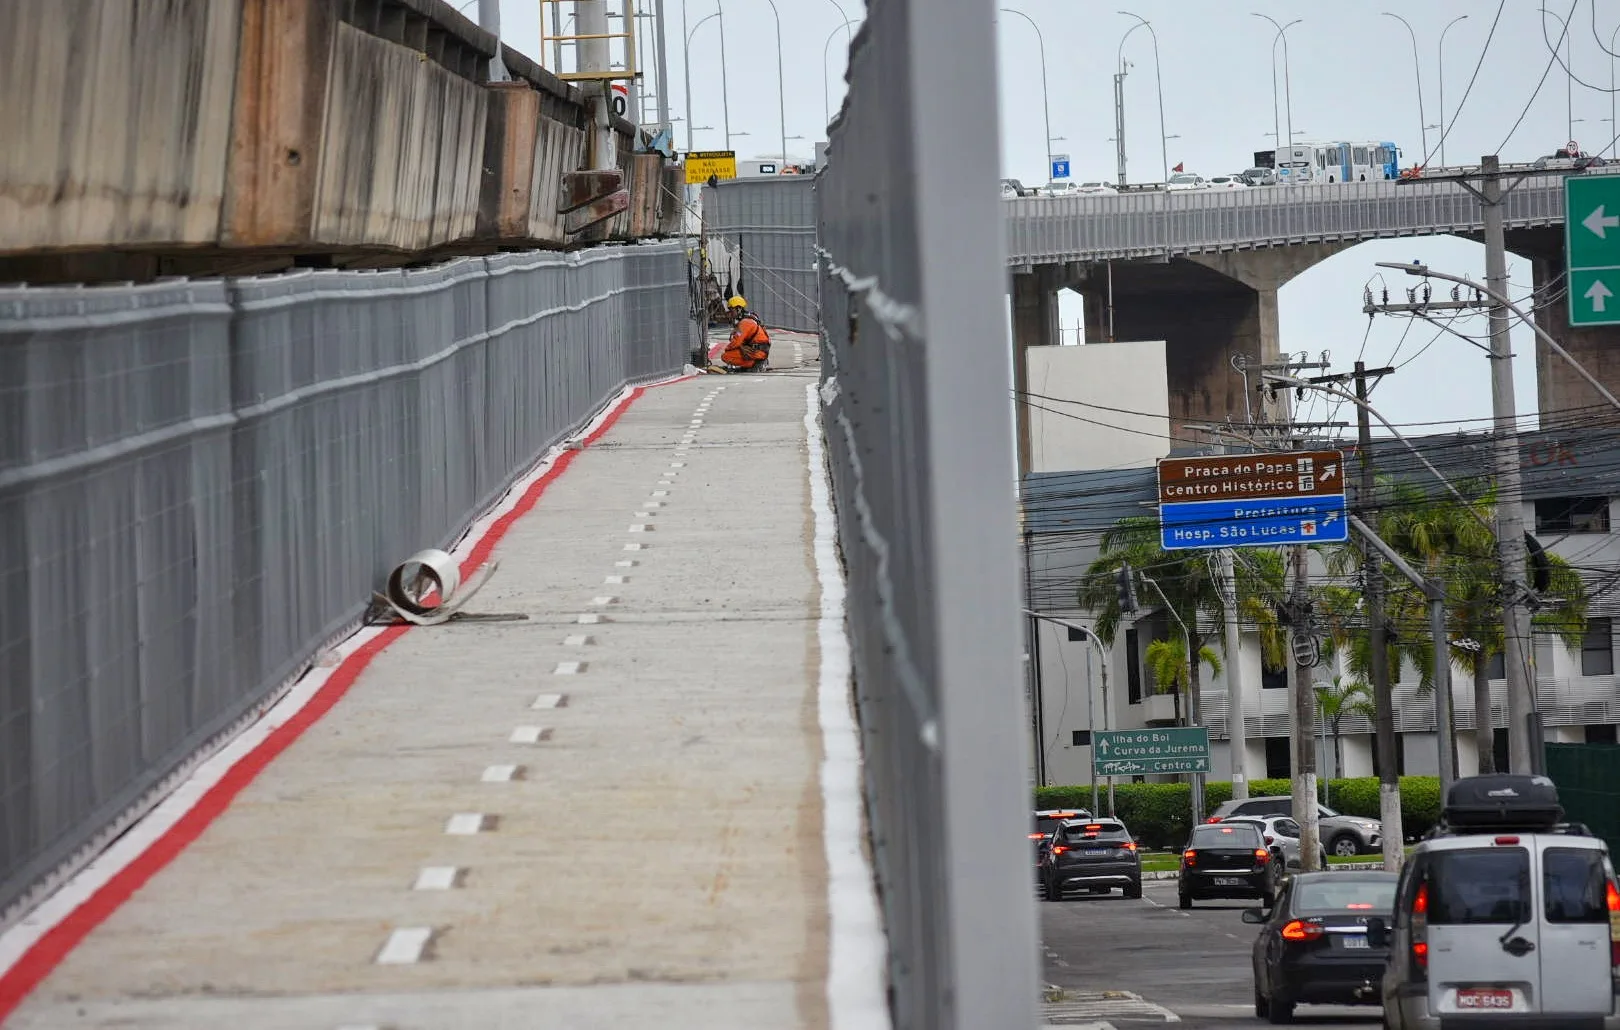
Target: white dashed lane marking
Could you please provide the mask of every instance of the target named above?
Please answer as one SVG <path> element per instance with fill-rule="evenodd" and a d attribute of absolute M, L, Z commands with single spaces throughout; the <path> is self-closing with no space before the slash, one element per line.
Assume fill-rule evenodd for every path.
<path fill-rule="evenodd" d="M 556 693 L 543 693 L 538 695 L 529 707 L 534 710 L 551 709 L 561 707 L 565 704 L 565 695 Z"/>
<path fill-rule="evenodd" d="M 454 887 L 460 872 L 457 867 L 449 866 L 429 866 L 421 869 L 413 886 L 414 890 L 448 890 Z"/>
<path fill-rule="evenodd" d="M 520 744 L 535 744 L 547 739 L 549 732 L 547 728 L 536 726 L 517 726 L 509 737 L 509 742 Z"/>
<path fill-rule="evenodd" d="M 445 829 L 447 835 L 469 836 L 478 834 L 485 831 L 487 819 L 483 813 L 455 813 L 447 822 Z"/>
<path fill-rule="evenodd" d="M 508 782 L 519 777 L 520 766 L 512 764 L 501 764 L 486 767 L 481 776 L 481 782 L 488 783 L 497 783 Z"/>
<path fill-rule="evenodd" d="M 414 964 L 420 961 L 428 944 L 432 937 L 433 931 L 431 927 L 407 927 L 397 929 L 392 932 L 377 957 L 377 964 L 390 965 Z"/>

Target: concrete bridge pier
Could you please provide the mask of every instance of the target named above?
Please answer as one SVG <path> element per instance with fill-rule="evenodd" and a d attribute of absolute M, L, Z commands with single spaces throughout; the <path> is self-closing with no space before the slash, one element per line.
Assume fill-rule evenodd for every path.
<path fill-rule="evenodd" d="M 1563 232 L 1558 228 L 1518 230 L 1509 234 L 1509 249 L 1530 259 L 1536 300 L 1533 316 L 1539 326 L 1556 340 L 1577 361 L 1609 389 L 1620 393 L 1620 328 L 1575 328 L 1569 325 L 1569 299 L 1558 295 L 1567 289 Z M 1620 414 L 1564 360 L 1538 341 L 1536 347 L 1537 389 L 1542 428 L 1620 421 Z"/>
<path fill-rule="evenodd" d="M 1278 362 L 1281 352 L 1277 291 L 1295 276 L 1348 245 L 1332 243 L 1193 255 L 1157 261 L 1143 260 L 1091 264 L 1075 287 L 1084 297 L 1088 340 L 1107 340 L 1111 277 L 1113 340 L 1165 340 L 1172 437 L 1190 443 L 1204 438 L 1181 429 L 1184 422 L 1258 418 L 1262 407 L 1258 395 L 1244 396 L 1244 379 L 1232 363 L 1240 354 L 1252 363 Z M 1296 349 L 1317 350 L 1335 341 L 1295 341 Z M 1250 386 L 1258 385 L 1258 375 L 1251 372 Z"/>

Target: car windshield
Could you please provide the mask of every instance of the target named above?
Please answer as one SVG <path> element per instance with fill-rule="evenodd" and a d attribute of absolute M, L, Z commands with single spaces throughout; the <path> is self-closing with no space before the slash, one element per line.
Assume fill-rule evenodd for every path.
<path fill-rule="evenodd" d="M 1317 809 L 1319 817 L 1324 818 L 1339 818 L 1341 814 L 1325 805 L 1318 804 Z"/>
<path fill-rule="evenodd" d="M 1337 874 L 1325 874 L 1322 878 L 1305 879 L 1298 883 L 1294 897 L 1294 912 L 1301 915 L 1352 912 L 1370 914 L 1387 914 L 1393 912 L 1397 882 L 1393 875 L 1386 879 L 1354 879 Z"/>
<path fill-rule="evenodd" d="M 1198 176 L 1190 174 L 1179 174 L 1171 177 L 1170 182 L 1179 184 L 1188 183 L 1195 183 Z"/>
<path fill-rule="evenodd" d="M 1265 176 L 1267 169 L 1254 168 L 1248 170 L 1245 174 L 1248 176 L 1262 178 Z"/>
<path fill-rule="evenodd" d="M 1062 821 L 1087 818 L 1089 814 L 1082 811 L 1067 810 L 1060 812 L 1045 813 L 1036 816 L 1036 825 L 1035 832 L 1043 836 L 1050 836 Z"/>
<path fill-rule="evenodd" d="M 1129 834 L 1122 825 L 1116 822 L 1096 822 L 1094 823 L 1076 823 L 1065 826 L 1063 830 L 1064 840 L 1069 843 L 1082 843 L 1090 841 L 1127 841 L 1131 839 Z"/>
<path fill-rule="evenodd" d="M 1189 846 L 1193 848 L 1207 848 L 1230 847 L 1246 848 L 1259 846 L 1260 840 L 1259 832 L 1253 824 L 1243 823 L 1201 824 L 1193 829 Z"/>

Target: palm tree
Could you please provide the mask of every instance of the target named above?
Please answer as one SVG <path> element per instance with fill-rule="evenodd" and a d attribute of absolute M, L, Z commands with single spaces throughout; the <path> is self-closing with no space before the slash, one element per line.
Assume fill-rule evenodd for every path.
<path fill-rule="evenodd" d="M 1190 685 L 1187 649 L 1180 640 L 1158 640 L 1151 643 L 1144 652 L 1144 659 L 1151 673 L 1158 693 L 1179 692 Z M 1224 670 L 1220 657 L 1213 649 L 1206 646 L 1199 649 L 1200 664 L 1209 666 L 1214 674 L 1218 675 Z"/>
<path fill-rule="evenodd" d="M 1137 593 L 1146 607 L 1167 603 L 1173 617 L 1186 627 L 1192 639 L 1177 643 L 1190 706 L 1189 716 L 1202 712 L 1200 668 L 1207 664 L 1218 673 L 1222 665 L 1210 662 L 1199 618 L 1218 623 L 1225 611 L 1211 554 L 1204 551 L 1164 551 L 1160 545 L 1160 523 L 1156 516 L 1123 518 L 1102 534 L 1098 555 L 1082 575 L 1076 592 L 1079 606 L 1097 613 L 1097 634 L 1104 644 L 1111 646 L 1122 622 L 1114 576 L 1124 564 L 1151 576 L 1163 596 L 1142 584 Z M 1283 596 L 1283 564 L 1279 554 L 1270 550 L 1251 549 L 1238 552 L 1241 559 L 1235 565 L 1240 620 L 1259 629 L 1264 664 L 1271 669 L 1283 667 L 1286 643 L 1273 602 Z M 1189 670 L 1186 655 L 1198 653 L 1202 660 Z M 1235 655 L 1226 655 L 1226 662 L 1237 660 Z"/>
<path fill-rule="evenodd" d="M 1339 777 L 1343 777 L 1343 758 L 1341 734 L 1341 723 L 1346 716 L 1358 715 L 1372 721 L 1376 715 L 1370 687 L 1364 679 L 1356 678 L 1348 679 L 1335 675 L 1331 685 L 1318 683 L 1314 686 L 1318 708 L 1329 728 L 1333 738 L 1334 754 L 1334 772 Z"/>
<path fill-rule="evenodd" d="M 1448 497 L 1438 497 L 1413 484 L 1380 477 L 1377 533 L 1425 576 L 1440 579 L 1446 593 L 1448 626 L 1456 660 L 1473 678 L 1478 772 L 1494 772 L 1494 745 L 1488 674 L 1493 659 L 1505 650 L 1495 535 L 1487 526 L 1494 524 L 1495 489 L 1483 481 L 1468 481 L 1458 488 L 1471 501 L 1467 508 Z M 1388 570 L 1384 578 L 1390 588 L 1386 612 L 1398 635 L 1391 654 L 1412 662 L 1420 670 L 1420 691 L 1432 689 L 1432 647 L 1427 640 L 1426 601 L 1420 589 Z M 1561 558 L 1547 554 L 1548 580 L 1534 624 L 1559 636 L 1569 648 L 1578 648 L 1585 628 L 1588 599 L 1581 577 Z M 1341 575 L 1360 564 L 1359 552 L 1343 547 L 1331 558 L 1330 566 Z M 1365 632 L 1346 635 L 1351 646 L 1351 671 L 1365 677 L 1365 664 L 1354 659 L 1366 650 Z"/>

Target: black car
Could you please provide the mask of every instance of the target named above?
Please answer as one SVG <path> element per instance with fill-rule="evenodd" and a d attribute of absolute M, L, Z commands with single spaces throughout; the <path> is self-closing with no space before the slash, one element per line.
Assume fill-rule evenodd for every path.
<path fill-rule="evenodd" d="M 1140 898 L 1142 894 L 1140 853 L 1133 837 L 1120 821 L 1108 819 L 1065 821 L 1054 833 L 1040 860 L 1039 875 L 1046 901 L 1062 901 L 1066 887 L 1074 886 L 1089 888 L 1092 894 L 1106 894 L 1111 888 L 1122 888 L 1126 898 Z"/>
<path fill-rule="evenodd" d="M 1034 849 L 1034 865 L 1038 874 L 1043 856 L 1054 832 L 1063 822 L 1078 819 L 1091 819 L 1091 813 L 1084 809 L 1054 809 L 1050 810 L 1035 810 L 1034 815 L 1034 828 L 1028 835 Z"/>
<path fill-rule="evenodd" d="M 1270 912 L 1255 908 L 1243 912 L 1243 921 L 1263 926 L 1253 948 L 1254 1002 L 1256 1015 L 1276 1023 L 1288 1023 L 1298 1003 L 1381 1005 L 1381 986 L 1389 948 L 1370 944 L 1367 931 L 1369 917 L 1392 921 L 1398 874 L 1383 872 L 1317 872 L 1296 874 L 1285 884 Z"/>
<path fill-rule="evenodd" d="M 1282 872 L 1254 824 L 1238 823 L 1220 823 L 1195 825 L 1182 854 L 1178 879 L 1179 908 L 1191 909 L 1193 900 L 1219 898 L 1260 899 L 1267 908 L 1271 907 L 1277 881 Z"/>

